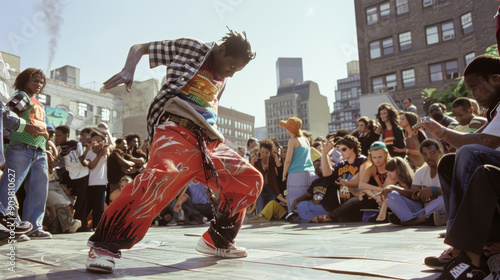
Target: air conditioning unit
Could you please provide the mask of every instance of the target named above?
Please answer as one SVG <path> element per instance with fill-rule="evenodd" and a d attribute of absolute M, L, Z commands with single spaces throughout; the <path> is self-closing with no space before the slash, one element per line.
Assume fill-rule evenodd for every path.
<path fill-rule="evenodd" d="M 392 87 L 387 87 L 387 92 L 392 92 L 396 90 L 396 86 L 390 86 Z"/>
<path fill-rule="evenodd" d="M 449 40 L 454 39 L 455 35 L 454 37 L 454 34 L 445 34 L 447 35 L 443 35 L 443 41 L 445 41 Z"/>
<path fill-rule="evenodd" d="M 423 0 L 423 7 L 427 7 L 433 5 L 433 0 Z"/>

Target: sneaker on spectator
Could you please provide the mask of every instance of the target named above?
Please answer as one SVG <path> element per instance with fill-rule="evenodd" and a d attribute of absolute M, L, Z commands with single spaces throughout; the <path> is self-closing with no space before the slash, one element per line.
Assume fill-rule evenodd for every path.
<path fill-rule="evenodd" d="M 28 235 L 30 238 L 31 239 L 35 239 L 33 240 L 40 239 L 52 239 L 52 235 L 48 232 L 42 230 L 38 230 Z"/>
<path fill-rule="evenodd" d="M 399 217 L 394 213 L 389 213 L 388 217 L 387 218 L 389 222 L 393 224 L 400 225 L 401 223 L 401 221 Z"/>
<path fill-rule="evenodd" d="M 115 267 L 115 263 L 114 258 L 111 253 L 109 253 L 105 250 L 97 248 L 91 248 L 89 251 L 88 257 L 86 265 L 86 269 L 91 272 L 100 273 L 113 273 Z"/>
<path fill-rule="evenodd" d="M 74 219 L 72 225 L 70 227 L 68 232 L 70 233 L 74 233 L 80 228 L 82 224 L 80 220 L 78 219 Z"/>
<path fill-rule="evenodd" d="M 269 222 L 269 221 L 266 217 L 261 214 L 259 214 L 253 217 L 248 219 L 247 222 L 252 223 Z"/>
<path fill-rule="evenodd" d="M 226 258 L 238 258 L 247 257 L 248 254 L 246 248 L 240 247 L 236 247 L 234 244 L 232 247 L 223 249 L 223 248 L 216 248 L 209 233 L 205 232 L 200 239 L 195 249 L 201 253 L 212 255 L 217 257 Z"/>
<path fill-rule="evenodd" d="M 446 214 L 442 214 L 437 211 L 435 212 L 433 212 L 429 218 L 434 226 L 442 226 L 447 224 L 447 216 Z"/>
<path fill-rule="evenodd" d="M 469 279 L 473 280 L 477 279 L 478 280 L 483 280 L 486 276 L 487 273 L 480 268 L 473 265 L 470 259 L 465 252 L 461 252 L 459 256 L 454 259 L 445 269 L 441 275 L 435 280 L 469 280 Z"/>
<path fill-rule="evenodd" d="M 426 257 L 424 261 L 424 264 L 429 267 L 438 270 L 444 270 L 445 265 L 449 264 L 452 260 L 453 259 L 452 255 L 453 247 L 446 249 L 440 256 L 436 257 L 432 256 L 433 257 Z"/>
<path fill-rule="evenodd" d="M 488 268 L 489 266 L 490 274 L 483 280 L 500 280 L 500 254 L 496 254 L 489 257 L 487 262 Z"/>
<path fill-rule="evenodd" d="M 20 221 L 13 217 L 9 215 L 4 215 L 0 212 L 0 223 L 1 225 L 9 230 L 13 230 L 16 234 L 23 234 L 28 232 L 33 229 L 33 227 L 31 223 L 26 221 Z"/>

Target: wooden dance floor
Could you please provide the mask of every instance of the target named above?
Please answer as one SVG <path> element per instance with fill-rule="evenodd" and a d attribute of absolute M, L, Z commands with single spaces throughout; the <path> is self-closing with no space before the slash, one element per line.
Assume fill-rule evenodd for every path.
<path fill-rule="evenodd" d="M 186 226 L 152 227 L 144 239 L 132 249 L 122 252 L 122 258 L 117 260 L 115 274 L 94 274 L 86 272 L 85 267 L 88 249 L 86 242 L 91 233 L 82 233 L 54 235 L 53 240 L 34 240 L 15 244 L 15 273 L 9 270 L 9 243 L 0 247 L 0 279 L 106 279 L 110 278 L 133 279 L 325 279 L 435 279 L 439 274 L 423 265 L 423 259 L 427 256 L 438 255 L 447 247 L 437 235 L 446 228 L 425 226 L 415 227 L 404 227 L 388 224 L 353 223 L 337 224 L 294 224 L 283 222 L 273 222 L 258 224 L 244 224 L 237 240 L 239 245 L 248 248 L 249 257 L 241 259 L 221 259 L 204 255 L 197 252 L 194 248 L 201 234 L 206 230 L 208 225 Z"/>

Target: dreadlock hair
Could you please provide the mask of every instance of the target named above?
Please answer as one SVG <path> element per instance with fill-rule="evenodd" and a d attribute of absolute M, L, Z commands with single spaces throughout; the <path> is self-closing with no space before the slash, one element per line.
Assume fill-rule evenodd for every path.
<path fill-rule="evenodd" d="M 255 52 L 252 52 L 250 43 L 247 41 L 247 37 L 245 32 L 243 31 L 241 34 L 232 30 L 226 26 L 229 31 L 221 40 L 222 42 L 221 46 L 225 46 L 225 56 L 239 57 L 243 59 L 246 64 L 251 60 L 255 58 L 256 54 Z"/>
<path fill-rule="evenodd" d="M 387 162 L 386 166 L 386 170 L 391 172 L 396 170 L 397 172 L 397 178 L 400 184 L 402 183 L 409 187 L 412 183 L 414 175 L 413 171 L 408 163 L 400 157 L 394 157 Z"/>
<path fill-rule="evenodd" d="M 382 128 L 386 129 L 386 127 L 385 123 L 381 120 L 380 113 L 383 109 L 386 109 L 388 113 L 388 118 L 391 123 L 393 126 L 398 125 L 399 125 L 398 115 L 396 110 L 391 104 L 387 103 L 383 103 L 378 106 L 376 117 L 378 121 L 382 126 Z"/>
<path fill-rule="evenodd" d="M 43 84 L 39 92 L 43 92 L 43 90 L 46 85 L 46 77 L 42 70 L 41 69 L 31 68 L 27 68 L 19 74 L 15 80 L 13 87 L 17 90 L 26 92 L 28 82 L 34 75 L 39 74 L 43 79 Z"/>
<path fill-rule="evenodd" d="M 475 74 L 483 77 L 487 82 L 490 77 L 490 75 L 495 74 L 500 74 L 500 58 L 495 56 L 489 55 L 480 55 L 471 61 L 466 67 L 464 71 L 464 76 L 472 75 Z"/>
<path fill-rule="evenodd" d="M 334 146 L 340 145 L 344 145 L 348 147 L 349 149 L 353 149 L 353 150 L 356 154 L 357 155 L 361 154 L 361 145 L 357 138 L 351 135 L 345 135 L 345 136 L 336 142 L 335 142 Z"/>

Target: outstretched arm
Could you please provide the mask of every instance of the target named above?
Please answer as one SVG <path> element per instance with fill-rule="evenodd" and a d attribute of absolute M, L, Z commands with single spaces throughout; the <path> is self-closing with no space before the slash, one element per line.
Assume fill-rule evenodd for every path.
<path fill-rule="evenodd" d="M 149 50 L 149 43 L 140 44 L 134 45 L 130 48 L 125 65 L 121 72 L 118 73 L 106 81 L 104 83 L 104 89 L 110 89 L 115 87 L 121 84 L 126 84 L 126 90 L 130 93 L 136 66 L 142 57 L 142 56 L 148 54 Z"/>

